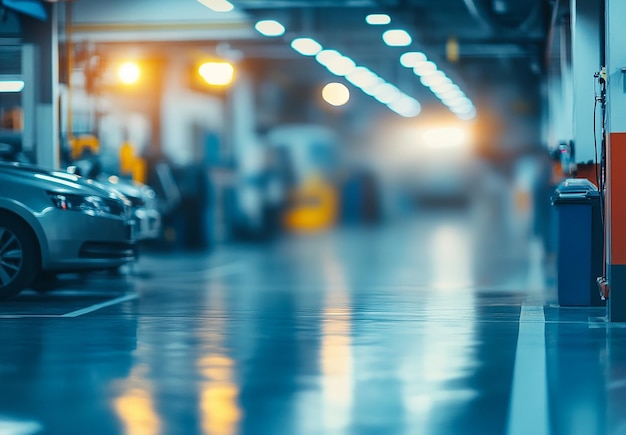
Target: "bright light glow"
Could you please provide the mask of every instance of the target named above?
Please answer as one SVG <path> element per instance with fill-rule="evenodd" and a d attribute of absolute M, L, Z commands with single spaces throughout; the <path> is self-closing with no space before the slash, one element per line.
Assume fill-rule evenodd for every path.
<path fill-rule="evenodd" d="M 459 119 L 466 120 L 470 120 L 475 118 L 477 113 L 475 108 L 473 107 L 472 106 L 471 110 L 465 113 L 458 113 L 457 116 Z"/>
<path fill-rule="evenodd" d="M 373 72 L 364 67 L 356 65 L 353 60 L 337 51 L 330 49 L 325 49 L 316 41 L 310 38 L 296 38 L 291 43 L 291 47 L 300 54 L 307 56 L 315 56 L 316 61 L 327 68 L 333 74 L 345 77 L 347 81 L 363 91 L 367 95 L 372 96 L 380 102 L 387 105 L 391 110 L 405 117 L 417 116 L 421 110 L 421 106 L 418 101 L 401 92 L 398 88 L 388 83 Z M 321 96 L 330 104 L 338 106 L 346 103 L 349 98 L 349 91 L 344 85 L 337 83 L 329 87 L 325 87 Z M 422 60 L 417 52 L 416 60 Z"/>
<path fill-rule="evenodd" d="M 461 92 L 460 92 L 455 96 L 451 97 L 442 99 L 442 101 L 445 105 L 450 107 L 457 106 L 461 106 L 472 105 L 472 102 Z"/>
<path fill-rule="evenodd" d="M 235 8 L 231 3 L 226 0 L 196 0 L 200 3 L 212 10 L 218 12 L 227 12 L 231 11 Z"/>
<path fill-rule="evenodd" d="M 451 84 L 447 89 L 438 93 L 437 94 L 437 95 L 440 99 L 445 100 L 452 99 L 465 96 L 464 95 L 464 94 L 457 85 Z"/>
<path fill-rule="evenodd" d="M 372 85 L 377 84 L 379 79 L 377 75 L 368 69 L 364 67 L 356 67 L 353 71 L 346 76 L 347 80 L 354 85 L 360 88 L 365 88 Z"/>
<path fill-rule="evenodd" d="M 135 84 L 139 79 L 141 74 L 139 66 L 134 62 L 129 61 L 121 64 L 118 70 L 118 75 L 122 83 L 129 85 Z"/>
<path fill-rule="evenodd" d="M 439 97 L 441 93 L 444 93 L 452 89 L 453 84 L 452 83 L 451 79 L 450 79 L 446 77 L 445 78 L 429 86 L 432 92 Z"/>
<path fill-rule="evenodd" d="M 328 84 L 323 88 L 322 92 L 322 96 L 325 101 L 329 104 L 335 106 L 340 106 L 344 105 L 349 101 L 350 97 L 350 93 L 347 87 L 340 83 L 333 82 Z"/>
<path fill-rule="evenodd" d="M 351 59 L 344 56 L 342 56 L 335 59 L 331 59 L 326 66 L 329 71 L 334 74 L 340 76 L 345 76 L 355 70 L 356 66 L 355 62 Z"/>
<path fill-rule="evenodd" d="M 450 107 L 450 111 L 451 111 L 456 114 L 461 114 L 470 113 L 474 108 L 473 104 L 469 104 L 457 105 Z"/>
<path fill-rule="evenodd" d="M 340 58 L 343 56 L 338 51 L 326 49 L 319 52 L 314 58 L 322 65 L 328 67 L 328 65 Z"/>
<path fill-rule="evenodd" d="M 322 50 L 322 46 L 318 42 L 311 38 L 296 38 L 291 42 L 291 46 L 294 50 L 303 55 L 308 56 L 314 56 L 318 54 Z"/>
<path fill-rule="evenodd" d="M 467 131 L 460 127 L 439 127 L 437 128 L 427 129 L 422 132 L 422 139 L 426 146 L 437 149 L 462 149 L 469 146 L 469 136 Z"/>
<path fill-rule="evenodd" d="M 420 78 L 421 83 L 428 87 L 434 86 L 440 84 L 445 83 L 448 79 L 443 72 L 437 70 L 433 72 L 423 76 Z"/>
<path fill-rule="evenodd" d="M 229 62 L 206 62 L 199 67 L 198 72 L 208 84 L 216 86 L 226 86 L 232 82 L 234 73 L 234 68 Z"/>
<path fill-rule="evenodd" d="M 384 104 L 388 104 L 396 100 L 401 96 L 401 92 L 394 86 L 388 83 L 383 83 L 375 88 L 375 91 L 373 95 L 378 101 Z"/>
<path fill-rule="evenodd" d="M 371 25 L 386 25 L 390 23 L 391 22 L 391 18 L 386 14 L 369 14 L 366 18 L 366 22 Z"/>
<path fill-rule="evenodd" d="M 419 63 L 428 61 L 425 54 L 420 52 L 407 52 L 402 54 L 400 58 L 400 62 L 404 67 L 411 68 L 415 67 Z"/>
<path fill-rule="evenodd" d="M 412 43 L 412 39 L 410 35 L 404 30 L 398 29 L 393 29 L 385 31 L 382 36 L 384 41 L 386 45 L 391 46 L 407 46 Z"/>
<path fill-rule="evenodd" d="M 419 63 L 414 66 L 413 70 L 415 74 L 421 77 L 430 74 L 434 73 L 437 69 L 437 65 L 431 61 L 426 61 L 428 62 L 423 62 Z"/>
<path fill-rule="evenodd" d="M 8 81 L 0 81 L 0 92 L 4 93 L 17 92 L 21 92 L 23 89 L 25 85 L 24 81 L 18 80 L 12 80 Z"/>
<path fill-rule="evenodd" d="M 255 25 L 255 29 L 260 33 L 265 36 L 271 37 L 280 36 L 285 33 L 285 28 L 280 22 L 273 20 L 260 20 Z"/>
<path fill-rule="evenodd" d="M 366 87 L 361 87 L 362 91 L 368 95 L 372 96 L 376 94 L 378 87 L 381 86 L 386 83 L 383 79 L 377 76 L 376 76 L 374 81 Z"/>
<path fill-rule="evenodd" d="M 414 117 L 418 115 L 421 111 L 421 106 L 418 101 L 405 95 L 387 105 L 393 111 L 404 117 Z"/>

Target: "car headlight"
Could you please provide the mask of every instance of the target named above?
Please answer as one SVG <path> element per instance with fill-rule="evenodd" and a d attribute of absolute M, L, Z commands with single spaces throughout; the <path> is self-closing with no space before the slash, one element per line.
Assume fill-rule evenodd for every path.
<path fill-rule="evenodd" d="M 63 193 L 47 192 L 50 199 L 55 206 L 63 210 L 70 210 L 81 211 L 91 215 L 110 214 L 120 216 L 126 216 L 127 212 L 126 208 L 122 202 L 114 199 L 101 197 L 94 195 L 80 195 Z"/>

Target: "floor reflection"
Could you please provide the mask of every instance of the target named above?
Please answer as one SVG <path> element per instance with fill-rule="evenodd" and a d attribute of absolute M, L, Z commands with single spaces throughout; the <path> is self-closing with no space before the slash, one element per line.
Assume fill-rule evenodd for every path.
<path fill-rule="evenodd" d="M 539 284 L 529 292 L 529 273 L 538 281 L 539 263 L 527 259 L 529 241 L 506 233 L 507 224 L 488 225 L 469 210 L 423 210 L 415 220 L 384 227 L 348 228 L 314 237 L 290 237 L 268 245 L 228 246 L 207 255 L 146 255 L 133 282 L 140 299 L 75 318 L 4 319 L 0 343 L 3 352 L 0 361 L 0 428 L 7 422 L 29 422 L 42 433 L 264 435 L 370 434 L 451 435 L 468 433 L 506 435 L 510 414 L 522 305 L 533 299 L 536 311 L 545 314 L 545 348 L 527 340 L 529 358 L 544 355 L 550 435 L 611 435 L 625 432 L 626 328 L 604 324 L 601 309 L 563 309 L 542 301 Z M 63 301 L 53 294 L 43 301 Z M 19 309 L 34 298 L 27 295 Z"/>

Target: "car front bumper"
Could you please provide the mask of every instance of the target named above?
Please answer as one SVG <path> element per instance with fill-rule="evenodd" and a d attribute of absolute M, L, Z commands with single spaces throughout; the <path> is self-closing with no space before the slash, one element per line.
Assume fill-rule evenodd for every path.
<path fill-rule="evenodd" d="M 135 221 L 112 215 L 92 215 L 82 212 L 52 209 L 39 218 L 45 233 L 47 245 L 47 249 L 42 249 L 42 270 L 55 271 L 67 271 L 114 268 L 137 259 L 136 234 L 137 230 Z"/>

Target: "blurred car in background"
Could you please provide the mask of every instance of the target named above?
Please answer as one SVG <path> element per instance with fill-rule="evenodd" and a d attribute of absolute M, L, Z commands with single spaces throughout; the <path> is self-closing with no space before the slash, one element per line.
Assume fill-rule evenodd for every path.
<path fill-rule="evenodd" d="M 140 240 L 157 239 L 161 234 L 162 218 L 158 208 L 156 192 L 150 186 L 113 175 L 100 174 L 97 178 L 100 188 L 111 189 L 115 192 L 120 193 L 130 201 L 132 213 L 137 223 L 136 238 Z M 5 132 L 0 135 L 0 161 L 29 164 L 30 160 L 21 150 L 21 138 L 14 134 L 10 135 Z M 67 168 L 68 173 L 78 176 L 82 175 L 79 167 L 72 165 Z"/>
<path fill-rule="evenodd" d="M 161 215 L 158 209 L 158 201 L 156 193 L 150 186 L 137 182 L 112 175 L 103 175 L 97 178 L 103 184 L 120 192 L 130 201 L 132 213 L 137 225 L 137 229 L 136 236 L 139 241 L 144 240 L 157 239 L 161 234 L 162 220 Z"/>
<path fill-rule="evenodd" d="M 47 170 L 27 164 L 0 162 L 0 298 L 12 297 L 28 287 L 42 274 L 91 270 L 115 269 L 137 258 L 135 222 L 132 217 L 130 200 L 112 190 L 103 188 L 96 182 L 64 172 Z"/>
<path fill-rule="evenodd" d="M 130 201 L 132 214 L 137 224 L 136 238 L 140 241 L 160 238 L 162 222 L 161 215 L 158 208 L 156 191 L 147 185 L 114 175 L 101 174 L 94 180 L 98 186 L 104 189 L 108 189 L 120 193 Z M 80 176 L 80 172 L 76 166 L 68 166 L 68 173 Z"/>

